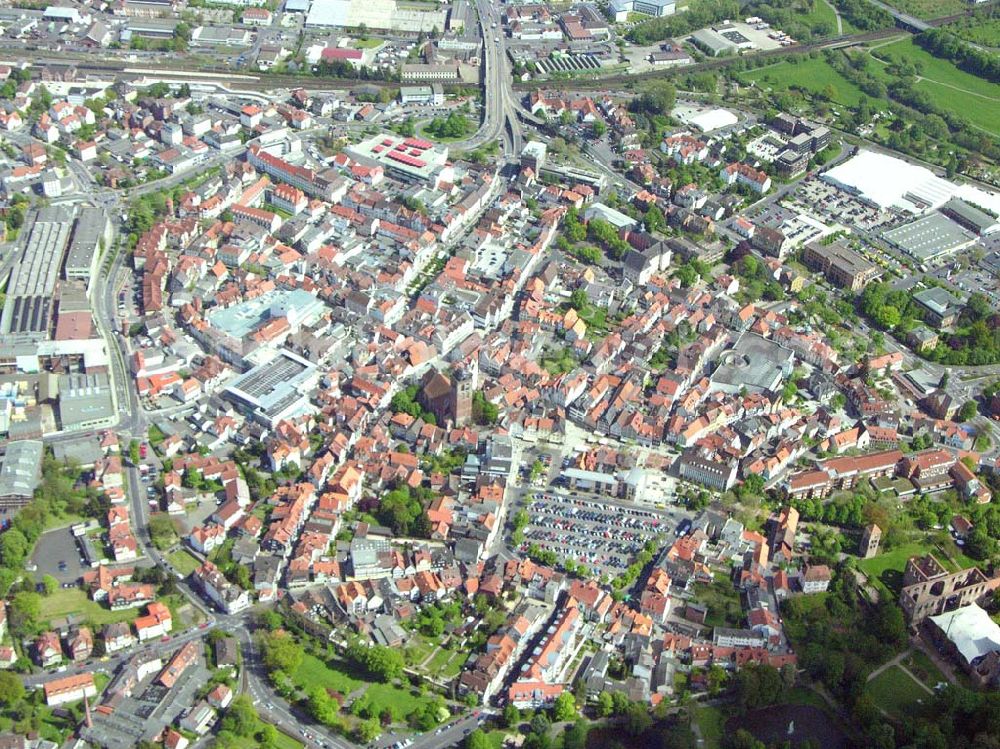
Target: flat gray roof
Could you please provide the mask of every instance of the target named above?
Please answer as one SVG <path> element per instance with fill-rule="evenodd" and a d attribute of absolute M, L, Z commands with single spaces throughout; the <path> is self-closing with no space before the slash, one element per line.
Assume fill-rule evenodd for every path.
<path fill-rule="evenodd" d="M 93 270 L 94 264 L 99 251 L 99 244 L 108 231 L 109 225 L 108 217 L 102 209 L 87 207 L 82 210 L 74 225 L 65 264 L 65 273 L 67 278 L 78 277 L 88 277 Z"/>
<path fill-rule="evenodd" d="M 4 333 L 25 334 L 44 337 L 48 330 L 52 306 L 51 300 L 69 237 L 74 215 L 72 208 L 60 207 L 44 207 L 37 213 L 30 227 L 26 242 L 18 263 L 14 266 L 7 290 L 7 298 L 0 327 Z"/>
<path fill-rule="evenodd" d="M 934 212 L 919 218 L 912 222 L 883 233 L 883 239 L 920 261 L 928 261 L 955 251 L 975 241 L 976 235 L 945 215 Z"/>
<path fill-rule="evenodd" d="M 18 497 L 31 499 L 40 479 L 40 473 L 44 447 L 42 442 L 37 440 L 22 440 L 9 443 L 0 468 L 0 497 Z"/>
<path fill-rule="evenodd" d="M 59 375 L 59 409 L 61 425 L 65 430 L 113 417 L 114 411 L 108 377 L 106 373 L 96 373 L 92 374 L 81 374 Z"/>

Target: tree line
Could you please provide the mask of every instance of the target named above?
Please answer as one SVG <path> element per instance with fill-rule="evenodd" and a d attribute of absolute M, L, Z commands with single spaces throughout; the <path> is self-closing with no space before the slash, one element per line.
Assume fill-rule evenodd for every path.
<path fill-rule="evenodd" d="M 972 46 L 950 33 L 942 29 L 934 28 L 926 31 L 916 37 L 915 42 L 921 47 L 936 57 L 942 58 L 954 63 L 963 70 L 993 83 L 1000 83 L 1000 56 Z"/>

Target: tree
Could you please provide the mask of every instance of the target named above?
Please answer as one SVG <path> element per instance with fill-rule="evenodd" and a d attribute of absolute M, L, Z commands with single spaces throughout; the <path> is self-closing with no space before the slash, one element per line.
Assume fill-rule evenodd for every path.
<path fill-rule="evenodd" d="M 653 721 L 646 706 L 637 702 L 630 704 L 626 712 L 625 729 L 631 736 L 639 736 L 647 731 L 652 726 Z"/>
<path fill-rule="evenodd" d="M 60 585 L 58 580 L 52 576 L 47 574 L 42 577 L 42 582 L 46 595 L 49 596 L 53 595 L 58 590 Z"/>
<path fill-rule="evenodd" d="M 372 676 L 382 682 L 388 682 L 402 676 L 405 665 L 402 652 L 383 646 L 366 647 L 359 643 L 354 643 L 347 650 L 348 657 L 367 671 Z"/>
<path fill-rule="evenodd" d="M 25 690 L 21 678 L 17 675 L 9 671 L 0 671 L 0 704 L 8 708 L 12 707 L 18 703 L 24 698 Z"/>
<path fill-rule="evenodd" d="M 967 400 L 961 407 L 958 412 L 958 421 L 963 422 L 969 421 L 975 417 L 978 412 L 978 406 L 975 400 Z"/>
<path fill-rule="evenodd" d="M 148 524 L 151 539 L 155 547 L 162 550 L 167 549 L 176 542 L 177 536 L 173 520 L 170 516 L 165 513 L 158 513 L 150 516 Z"/>
<path fill-rule="evenodd" d="M 571 293 L 569 305 L 578 312 L 583 310 L 587 307 L 588 299 L 585 289 L 576 289 Z"/>
<path fill-rule="evenodd" d="M 263 653 L 263 663 L 269 672 L 280 670 L 286 673 L 292 673 L 298 669 L 304 656 L 303 648 L 297 643 L 288 632 L 278 631 L 259 638 Z"/>
<path fill-rule="evenodd" d="M 589 730 L 588 725 L 582 721 L 577 721 L 567 727 L 563 735 L 563 749 L 586 749 Z"/>
<path fill-rule="evenodd" d="M 518 725 L 521 719 L 520 711 L 513 703 L 508 703 L 503 710 L 502 718 L 503 726 L 507 728 L 512 728 Z M 997 595 L 1000 596 L 1000 589 L 998 589 Z"/>
<path fill-rule="evenodd" d="M 372 742 L 381 734 L 381 725 L 377 717 L 372 717 L 359 723 L 356 729 L 356 735 L 359 742 L 365 744 Z"/>
<path fill-rule="evenodd" d="M 464 749 L 490 749 L 492 745 L 487 734 L 481 729 L 477 729 L 465 737 L 463 744 Z"/>
<path fill-rule="evenodd" d="M 632 108 L 638 112 L 655 115 L 669 115 L 674 105 L 676 97 L 676 90 L 670 83 L 658 82 L 633 101 Z"/>
<path fill-rule="evenodd" d="M 546 736 L 551 728 L 551 720 L 543 713 L 538 713 L 530 720 L 530 727 L 531 733 L 542 736 Z"/>
<path fill-rule="evenodd" d="M 41 615 L 41 598 L 38 594 L 28 591 L 20 591 L 14 597 L 10 605 L 11 629 L 21 634 L 27 634 L 34 630 Z"/>
<path fill-rule="evenodd" d="M 556 698 L 553 707 L 553 716 L 556 722 L 562 722 L 574 720 L 577 716 L 576 702 L 571 692 L 564 692 Z"/>
<path fill-rule="evenodd" d="M 780 674 L 775 668 L 767 665 L 748 665 L 738 672 L 735 679 L 738 703 L 742 709 L 751 709 L 768 706 L 776 703 L 784 692 L 784 686 Z"/>
<path fill-rule="evenodd" d="M 223 720 L 222 727 L 240 737 L 253 737 L 259 729 L 260 720 L 249 695 L 243 694 L 233 700 Z"/>
<path fill-rule="evenodd" d="M 30 544 L 22 531 L 15 527 L 5 532 L 0 538 L 0 560 L 5 567 L 12 569 L 21 567 L 30 549 Z"/>
<path fill-rule="evenodd" d="M 599 717 L 606 718 L 613 714 L 613 704 L 612 695 L 605 691 L 599 693 L 597 700 L 597 713 Z"/>

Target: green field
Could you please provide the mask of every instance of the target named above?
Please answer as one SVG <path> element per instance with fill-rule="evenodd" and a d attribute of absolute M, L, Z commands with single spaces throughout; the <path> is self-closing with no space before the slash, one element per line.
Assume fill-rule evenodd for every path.
<path fill-rule="evenodd" d="M 170 562 L 181 574 L 186 576 L 195 570 L 201 564 L 199 560 L 186 550 L 179 549 L 167 555 L 167 558 Z"/>
<path fill-rule="evenodd" d="M 351 46 L 357 49 L 366 49 L 378 47 L 385 43 L 385 40 L 377 38 L 370 38 L 366 39 L 355 39 L 351 41 Z"/>
<path fill-rule="evenodd" d="M 363 686 L 363 682 L 349 676 L 341 671 L 329 667 L 320 659 L 308 653 L 304 655 L 302 663 L 292 676 L 292 680 L 301 688 L 307 690 L 312 687 L 318 686 L 347 695 Z"/>
<path fill-rule="evenodd" d="M 745 83 L 753 82 L 759 87 L 782 91 L 795 90 L 812 95 L 820 95 L 831 94 L 831 101 L 842 106 L 852 107 L 856 106 L 862 94 L 861 90 L 834 70 L 821 58 L 803 58 L 796 62 L 785 61 L 740 74 L 740 79 Z"/>
<path fill-rule="evenodd" d="M 892 666 L 868 683 L 867 690 L 876 705 L 884 710 L 892 716 L 901 718 L 912 715 L 929 702 L 931 696 L 903 670 L 897 666 Z"/>
<path fill-rule="evenodd" d="M 108 623 L 133 620 L 137 613 L 138 609 L 126 609 L 113 611 L 89 599 L 85 592 L 78 588 L 65 589 L 60 588 L 51 595 L 42 597 L 40 611 L 40 620 L 45 622 L 72 614 L 81 614 L 85 620 L 97 626 L 101 626 Z"/>
<path fill-rule="evenodd" d="M 983 79 L 963 71 L 949 61 L 937 58 L 916 45 L 909 38 L 874 50 L 876 56 L 883 59 L 892 56 L 910 61 L 919 67 L 919 79 L 916 85 L 921 91 L 925 92 L 934 104 L 944 109 L 958 113 L 974 125 L 989 133 L 1000 136 L 1000 88 Z"/>

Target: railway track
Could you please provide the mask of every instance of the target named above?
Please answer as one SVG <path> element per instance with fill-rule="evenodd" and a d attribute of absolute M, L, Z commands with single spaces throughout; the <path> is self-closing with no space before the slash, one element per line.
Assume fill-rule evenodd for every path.
<path fill-rule="evenodd" d="M 537 81 L 515 81 L 512 86 L 516 90 L 534 90 L 540 85 L 547 85 L 565 87 L 577 91 L 594 90 L 625 85 L 637 80 L 666 79 L 679 75 L 722 69 L 744 59 L 755 59 L 807 54 L 813 51 L 842 48 L 865 42 L 879 40 L 901 34 L 900 29 L 893 28 L 862 34 L 848 35 L 826 40 L 757 52 L 748 57 L 732 57 L 718 58 L 682 67 L 665 70 L 654 70 L 638 74 L 620 75 L 590 79 L 572 79 L 547 82 Z"/>

